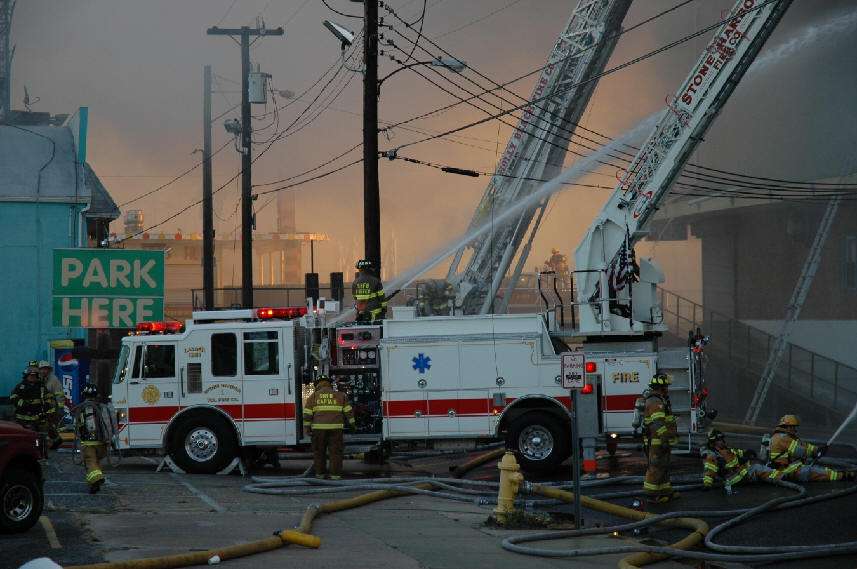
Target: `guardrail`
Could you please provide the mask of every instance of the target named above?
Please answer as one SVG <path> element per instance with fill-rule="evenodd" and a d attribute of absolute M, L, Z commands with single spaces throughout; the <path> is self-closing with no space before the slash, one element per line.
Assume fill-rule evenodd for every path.
<path fill-rule="evenodd" d="M 712 342 L 706 349 L 706 353 L 720 363 L 727 365 L 737 381 L 748 382 L 755 388 L 765 367 L 775 336 L 723 314 L 704 308 L 701 304 L 661 288 L 659 291 L 665 322 L 672 333 L 681 338 L 689 331 L 699 327 L 712 338 Z M 774 386 L 806 396 L 814 402 L 838 413 L 849 412 L 857 402 L 857 369 L 789 342 L 784 360 L 775 375 Z"/>

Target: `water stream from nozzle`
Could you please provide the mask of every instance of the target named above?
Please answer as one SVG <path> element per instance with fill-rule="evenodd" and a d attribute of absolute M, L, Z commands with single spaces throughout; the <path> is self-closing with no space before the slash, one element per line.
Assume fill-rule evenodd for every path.
<path fill-rule="evenodd" d="M 842 432 L 857 416 L 857 403 L 850 413 L 834 433 L 830 438 L 827 444 L 830 445 Z"/>

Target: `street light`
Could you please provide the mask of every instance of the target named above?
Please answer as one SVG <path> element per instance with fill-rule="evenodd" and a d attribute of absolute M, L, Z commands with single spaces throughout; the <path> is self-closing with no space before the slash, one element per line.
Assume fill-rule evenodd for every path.
<path fill-rule="evenodd" d="M 379 90 L 382 83 L 389 78 L 399 72 L 413 67 L 426 65 L 445 68 L 460 74 L 467 66 L 465 63 L 455 58 L 449 57 L 439 57 L 429 61 L 418 61 L 403 65 L 385 76 L 378 81 Z"/>
<path fill-rule="evenodd" d="M 355 33 L 340 25 L 330 21 L 331 20 L 324 20 L 323 24 L 341 43 L 341 50 L 343 51 L 352 45 L 355 38 Z"/>

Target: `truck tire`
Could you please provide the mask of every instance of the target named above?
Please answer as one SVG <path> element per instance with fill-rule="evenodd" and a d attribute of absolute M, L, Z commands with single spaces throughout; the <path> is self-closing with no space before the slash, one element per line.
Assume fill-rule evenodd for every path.
<path fill-rule="evenodd" d="M 569 434 L 560 421 L 547 413 L 541 412 L 529 412 L 514 420 L 507 431 L 506 444 L 508 448 L 515 451 L 521 468 L 525 471 L 533 473 L 547 473 L 557 468 L 569 455 Z"/>
<path fill-rule="evenodd" d="M 237 456 L 238 444 L 231 426 L 222 418 L 215 415 L 195 413 L 179 420 L 171 435 L 168 451 L 176 465 L 186 472 L 197 474 L 213 474 L 223 469 Z"/>
<path fill-rule="evenodd" d="M 12 467 L 6 471 L 0 481 L 0 531 L 7 532 L 23 532 L 29 530 L 39 518 L 42 512 L 44 500 L 42 485 L 38 475 L 34 472 L 26 469 Z"/>

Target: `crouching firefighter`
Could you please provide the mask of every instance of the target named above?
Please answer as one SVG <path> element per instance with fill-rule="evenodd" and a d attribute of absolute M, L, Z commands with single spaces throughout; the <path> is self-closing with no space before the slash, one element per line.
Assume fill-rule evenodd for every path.
<path fill-rule="evenodd" d="M 311 437 L 315 474 L 316 478 L 325 478 L 328 473 L 331 480 L 341 480 L 344 441 L 343 432 L 346 420 L 353 430 L 356 424 L 352 408 L 345 394 L 333 390 L 330 380 L 326 375 L 319 375 L 316 381 L 315 390 L 306 401 L 303 411 L 303 424 L 306 431 Z M 330 469 L 327 469 L 327 455 L 329 451 Z"/>
<path fill-rule="evenodd" d="M 647 454 L 648 464 L 643 485 L 644 491 L 651 503 L 665 503 L 679 496 L 672 489 L 669 475 L 671 455 L 671 448 L 678 443 L 676 417 L 672 413 L 667 387 L 672 383 L 670 376 L 658 372 L 650 381 L 649 388 L 644 394 L 645 407 L 643 423 L 644 429 L 644 443 Z"/>
<path fill-rule="evenodd" d="M 731 488 L 742 482 L 764 481 L 776 478 L 777 470 L 761 464 L 751 462 L 756 456 L 755 452 L 736 448 L 730 448 L 726 443 L 724 434 L 716 429 L 712 429 L 708 432 L 706 449 L 701 452 L 703 460 L 703 484 L 705 489 L 711 488 L 716 481 L 722 481 L 727 492 L 731 494 Z"/>
<path fill-rule="evenodd" d="M 105 481 L 101 466 L 101 460 L 107 456 L 109 447 L 112 443 L 116 430 L 110 410 L 108 406 L 98 401 L 98 390 L 95 385 L 87 384 L 82 388 L 82 394 L 84 401 L 75 408 L 74 424 L 86 472 L 85 478 L 88 485 L 90 494 L 96 494 Z"/>
<path fill-rule="evenodd" d="M 828 449 L 828 445 L 817 446 L 801 440 L 796 433 L 801 421 L 796 415 L 784 415 L 780 420 L 770 439 L 770 449 L 769 466 L 776 469 L 778 478 L 801 482 L 820 481 L 855 480 L 855 472 L 843 472 L 812 464 L 816 460 L 825 455 Z"/>

